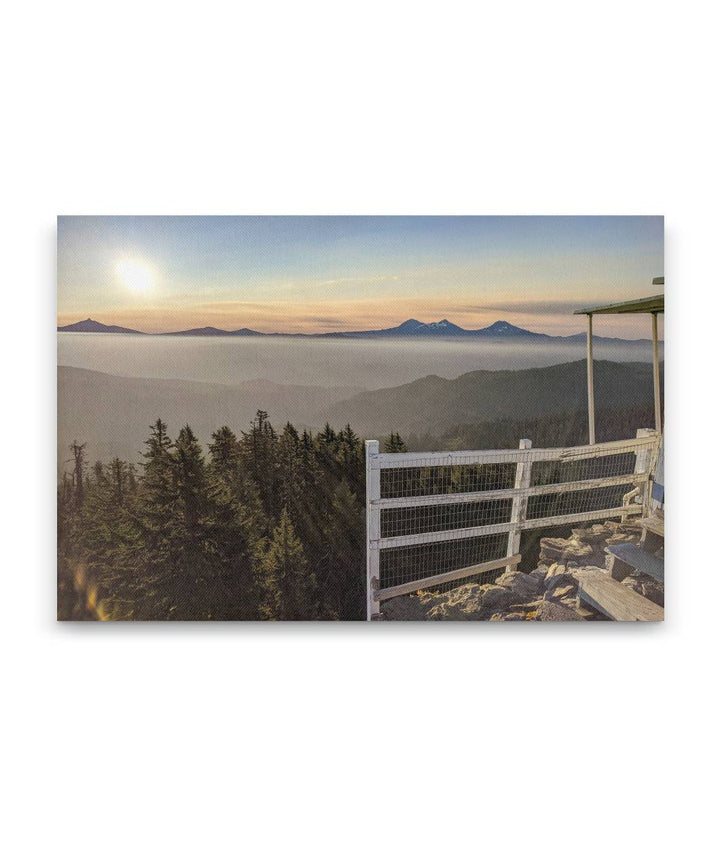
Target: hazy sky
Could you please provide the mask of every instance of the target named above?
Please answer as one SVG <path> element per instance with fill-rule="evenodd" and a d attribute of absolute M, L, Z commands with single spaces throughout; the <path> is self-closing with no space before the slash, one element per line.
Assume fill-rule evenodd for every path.
<path fill-rule="evenodd" d="M 392 326 L 410 317 L 425 321 L 447 318 L 467 328 L 482 327 L 500 318 L 537 331 L 568 333 L 584 329 L 585 319 L 571 316 L 575 308 L 651 295 L 662 290 L 650 282 L 663 273 L 663 217 L 87 217 L 65 216 L 58 219 L 58 323 L 62 325 L 90 317 L 107 324 L 118 324 L 153 333 L 208 325 L 231 329 L 246 327 L 268 332 L 300 332 L 369 329 Z M 596 318 L 597 334 L 649 337 L 650 323 L 648 317 L 621 318 Z"/>

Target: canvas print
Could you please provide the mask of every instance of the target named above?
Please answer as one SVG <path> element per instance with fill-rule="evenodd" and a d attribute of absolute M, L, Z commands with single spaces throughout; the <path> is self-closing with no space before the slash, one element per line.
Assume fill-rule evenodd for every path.
<path fill-rule="evenodd" d="M 76 621 L 586 621 L 661 621 L 664 614 L 664 501 L 663 373 L 664 321 L 663 218 L 658 216 L 587 217 L 359 216 L 60 216 L 58 222 L 57 618 Z"/>

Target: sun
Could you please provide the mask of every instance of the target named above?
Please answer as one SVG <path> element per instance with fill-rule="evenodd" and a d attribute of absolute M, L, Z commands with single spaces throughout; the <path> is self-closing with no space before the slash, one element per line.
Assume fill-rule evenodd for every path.
<path fill-rule="evenodd" d="M 117 262 L 115 268 L 116 274 L 123 285 L 130 290 L 136 293 L 143 293 L 152 289 L 154 282 L 154 272 L 150 265 L 138 260 L 128 259 Z"/>

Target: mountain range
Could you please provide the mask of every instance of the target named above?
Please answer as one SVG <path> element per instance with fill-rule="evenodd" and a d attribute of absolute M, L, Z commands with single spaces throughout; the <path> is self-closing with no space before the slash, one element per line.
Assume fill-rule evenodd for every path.
<path fill-rule="evenodd" d="M 106 325 L 89 318 L 83 321 L 57 328 L 58 332 L 105 333 L 163 336 L 191 336 L 212 337 L 219 336 L 268 337 L 287 336 L 297 338 L 348 338 L 353 339 L 376 338 L 406 338 L 471 339 L 476 338 L 498 340 L 547 341 L 574 343 L 584 341 L 587 335 L 583 332 L 567 336 L 555 336 L 523 329 L 503 320 L 499 320 L 484 328 L 473 330 L 465 329 L 445 319 L 426 323 L 411 318 L 397 326 L 378 330 L 320 333 L 264 333 L 247 328 L 225 330 L 210 326 L 166 333 L 148 334 L 128 328 Z M 618 338 L 595 336 L 594 340 L 598 342 L 627 343 L 646 343 L 648 339 L 627 340 Z"/>

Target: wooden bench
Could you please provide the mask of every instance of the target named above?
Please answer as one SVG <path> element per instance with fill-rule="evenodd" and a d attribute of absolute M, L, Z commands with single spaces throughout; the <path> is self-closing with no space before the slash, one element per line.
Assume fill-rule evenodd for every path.
<path fill-rule="evenodd" d="M 583 602 L 588 604 L 609 618 L 615 621 L 664 621 L 664 609 L 611 577 L 599 569 L 595 572 L 584 571 L 578 575 L 579 583 L 577 598 L 579 605 Z"/>

